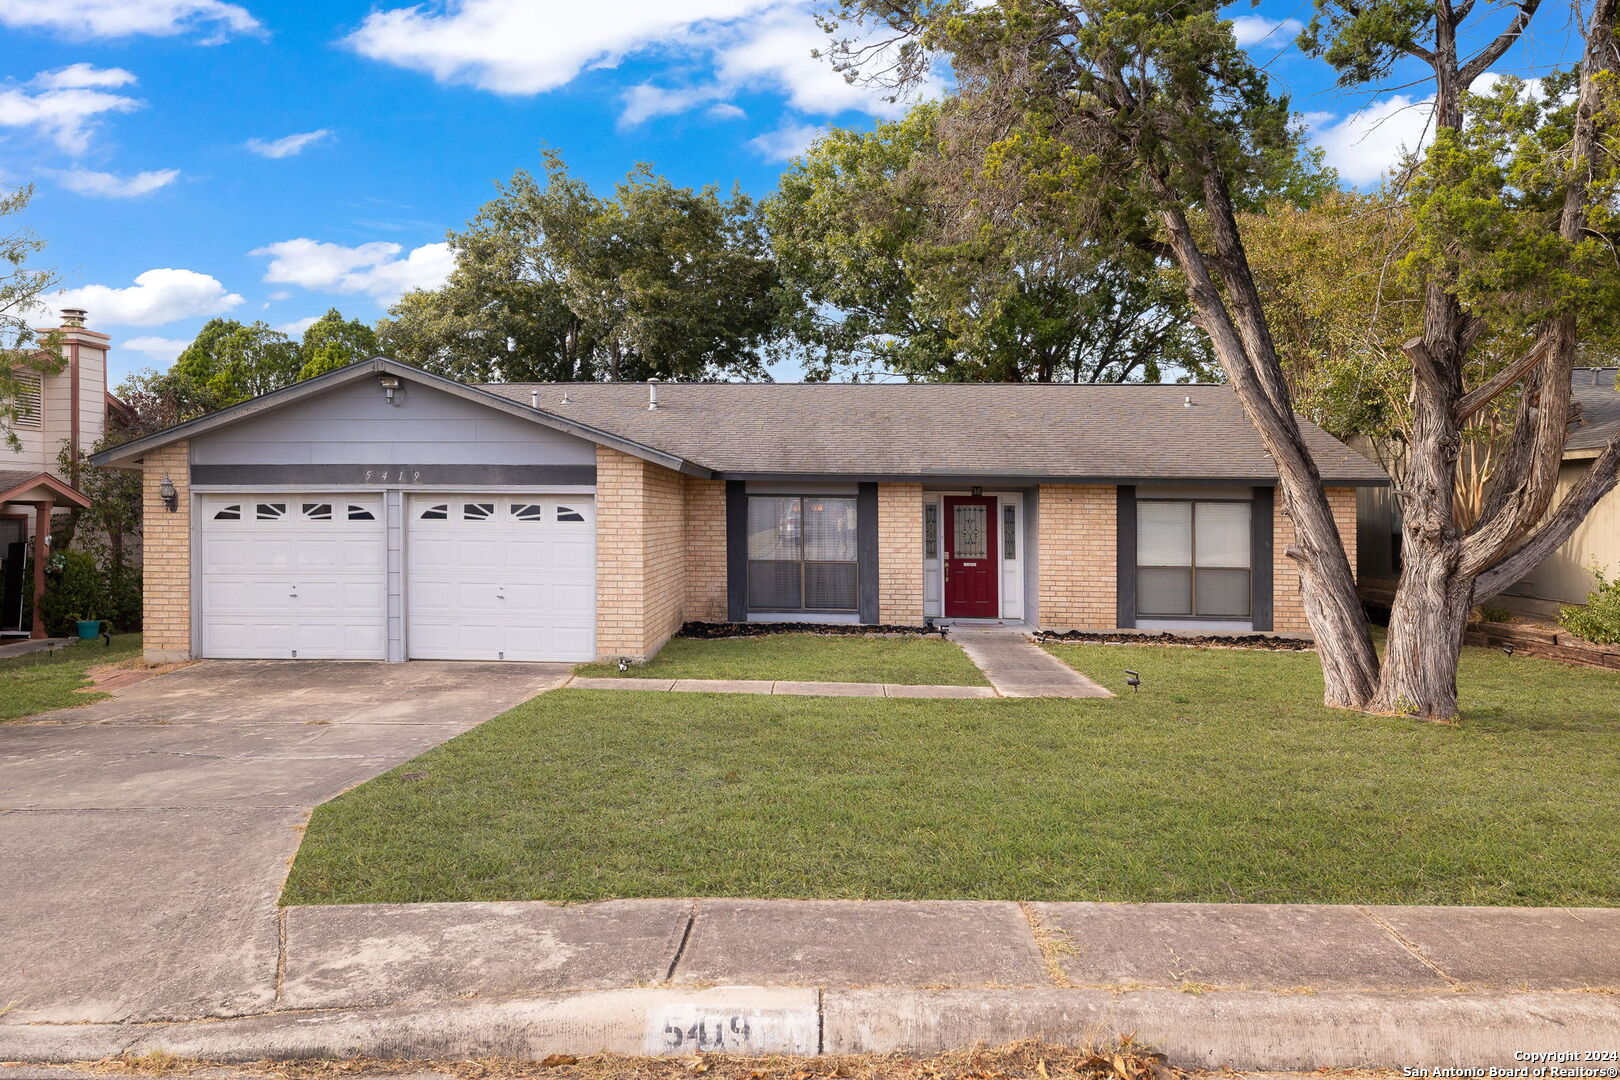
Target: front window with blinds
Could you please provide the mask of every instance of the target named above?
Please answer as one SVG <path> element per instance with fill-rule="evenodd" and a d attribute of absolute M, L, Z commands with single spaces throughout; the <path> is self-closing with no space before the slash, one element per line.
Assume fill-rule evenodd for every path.
<path fill-rule="evenodd" d="M 1137 503 L 1137 562 L 1136 607 L 1139 615 L 1165 617 L 1248 618 L 1251 612 L 1251 503 L 1230 501 L 1142 500 Z"/>
<path fill-rule="evenodd" d="M 771 495 L 748 497 L 748 608 L 754 611 L 782 612 L 791 611 L 848 612 L 858 608 L 857 581 L 856 500 L 852 498 Z"/>

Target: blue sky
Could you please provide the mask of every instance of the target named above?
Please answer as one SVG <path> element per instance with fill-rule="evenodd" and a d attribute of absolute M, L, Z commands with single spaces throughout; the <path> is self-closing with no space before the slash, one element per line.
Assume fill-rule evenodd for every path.
<path fill-rule="evenodd" d="M 602 190 L 644 160 L 682 184 L 738 184 L 757 196 L 771 191 L 785 161 L 827 124 L 865 126 L 897 109 L 874 92 L 847 85 L 810 51 L 823 42 L 808 0 L 452 0 L 415 6 L 368 0 L 0 0 L 0 32 L 7 44 L 0 80 L 0 183 L 37 185 L 25 223 L 49 244 L 41 263 L 59 271 L 66 293 L 51 302 L 87 307 L 92 326 L 114 335 L 113 376 L 169 361 L 207 317 L 223 314 L 296 330 L 329 307 L 373 321 L 404 288 L 434 285 L 448 269 L 443 232 L 462 225 L 492 193 L 492 182 L 536 165 L 542 143 L 560 149 L 576 173 Z M 1272 1 L 1237 8 L 1239 36 L 1279 79 L 1348 183 L 1372 184 L 1405 145 L 1420 139 L 1427 116 L 1421 86 L 1350 95 L 1335 90 L 1324 66 L 1293 51 L 1290 39 L 1310 4 Z M 1570 41 L 1549 23 L 1528 46 L 1532 59 L 1564 54 Z"/>

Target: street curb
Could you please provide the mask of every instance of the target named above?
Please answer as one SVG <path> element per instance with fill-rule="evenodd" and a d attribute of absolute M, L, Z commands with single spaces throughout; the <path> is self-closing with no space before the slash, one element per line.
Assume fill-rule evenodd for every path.
<path fill-rule="evenodd" d="M 701 990 L 625 989 L 492 1002 L 472 1001 L 348 1010 L 280 1012 L 231 1019 L 135 1024 L 0 1025 L 0 1060 L 35 1062 L 85 1060 L 160 1050 L 180 1057 L 229 1062 L 317 1057 L 367 1057 L 409 1059 L 482 1057 L 540 1058 L 554 1053 L 648 1055 L 710 1051 L 812 1055 L 819 1051 L 819 995 L 815 989 L 770 987 L 720 987 Z"/>
<path fill-rule="evenodd" d="M 701 1051 L 759 1054 L 934 1052 L 1034 1038 L 1070 1045 L 1106 1044 L 1127 1033 L 1187 1067 L 1293 1071 L 1330 1067 L 1524 1066 L 1521 1054 L 1608 1048 L 1620 1026 L 1620 995 L 1576 992 L 1472 993 L 1272 993 L 1230 990 L 1194 994 L 1171 990 L 1052 989 L 860 990 L 735 986 L 704 989 L 639 988 L 501 1001 L 469 1001 L 353 1010 L 287 1012 L 221 1020 L 139 1024 L 0 1024 L 0 1060 L 22 1062 L 86 1060 L 160 1050 L 182 1057 L 226 1061 L 314 1057 L 437 1058 L 509 1057 L 533 1059 L 556 1053 L 683 1054 Z"/>
<path fill-rule="evenodd" d="M 981 1043 L 993 1045 L 1034 1038 L 1065 1045 L 1106 1044 L 1127 1033 L 1184 1067 L 1298 1071 L 1329 1067 L 1524 1066 L 1517 1053 L 1610 1047 L 1620 1029 L 1620 995 L 1576 992 L 1472 993 L 1274 993 L 1250 991 L 1185 992 L 1158 988 L 1126 992 L 1091 989 L 976 990 L 828 990 L 823 997 L 823 1044 L 825 1053 L 878 1053 L 902 1049 L 928 1054 Z"/>

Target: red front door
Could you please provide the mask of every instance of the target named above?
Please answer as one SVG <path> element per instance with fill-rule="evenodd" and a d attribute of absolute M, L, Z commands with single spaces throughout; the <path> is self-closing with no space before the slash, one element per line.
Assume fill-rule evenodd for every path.
<path fill-rule="evenodd" d="M 944 501 L 944 615 L 948 617 L 979 618 L 999 618 L 999 567 L 995 516 L 997 501 L 994 497 L 945 496 Z"/>

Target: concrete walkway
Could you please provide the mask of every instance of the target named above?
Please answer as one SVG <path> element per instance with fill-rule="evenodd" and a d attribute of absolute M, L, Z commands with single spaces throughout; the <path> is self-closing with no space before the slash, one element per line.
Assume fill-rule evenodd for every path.
<path fill-rule="evenodd" d="M 982 671 L 1001 697 L 1105 698 L 1114 696 L 1110 692 L 1039 647 L 1022 630 L 1003 626 L 980 626 L 956 624 L 950 628 L 950 636 Z"/>
<path fill-rule="evenodd" d="M 33 654 L 46 651 L 60 649 L 76 642 L 76 638 L 50 638 L 40 639 L 18 638 L 0 639 L 0 659 L 5 659 Z"/>
<path fill-rule="evenodd" d="M 910 698 L 995 698 L 998 694 L 992 687 L 974 686 L 750 680 L 620 678 L 587 678 L 575 677 L 566 684 L 569 688 L 626 691 L 679 692 L 778 695 Z"/>
<path fill-rule="evenodd" d="M 684 692 L 906 698 L 990 698 L 995 697 L 1110 698 L 1112 693 L 1037 646 L 1022 629 L 997 625 L 952 624 L 949 634 L 991 683 L 991 687 L 755 680 L 620 678 L 573 678 L 567 685 L 574 688 L 623 691 Z"/>

